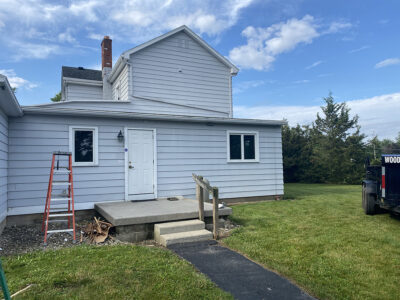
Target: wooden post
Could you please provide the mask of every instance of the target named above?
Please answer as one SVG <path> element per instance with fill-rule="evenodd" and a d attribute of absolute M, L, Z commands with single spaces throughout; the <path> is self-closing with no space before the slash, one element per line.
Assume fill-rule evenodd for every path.
<path fill-rule="evenodd" d="M 218 189 L 217 187 L 213 187 L 212 191 L 213 201 L 213 231 L 214 239 L 218 239 L 219 222 L 218 203 L 219 205 L 218 193 Z"/>
<path fill-rule="evenodd" d="M 210 191 L 206 189 L 203 188 L 203 200 L 204 202 L 211 203 L 210 198 Z M 203 182 L 207 185 L 209 185 L 209 181 L 205 178 L 204 177 Z"/>
<path fill-rule="evenodd" d="M 204 189 L 200 185 L 196 183 L 196 196 L 198 201 L 199 207 L 199 220 L 204 221 Z M 198 178 L 201 180 L 204 178 L 200 176 Z"/>

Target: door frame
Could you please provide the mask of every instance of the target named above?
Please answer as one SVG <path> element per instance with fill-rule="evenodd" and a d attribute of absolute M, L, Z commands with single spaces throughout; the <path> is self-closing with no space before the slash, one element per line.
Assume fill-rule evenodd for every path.
<path fill-rule="evenodd" d="M 157 189 L 158 191 L 157 184 L 157 149 L 156 128 L 144 128 L 128 127 L 124 127 L 124 153 L 125 161 L 124 159 L 125 179 L 125 201 L 138 200 L 152 200 L 157 198 Z M 129 159 L 128 155 L 129 147 L 129 136 L 128 134 L 129 130 L 144 130 L 153 132 L 153 190 L 153 194 L 139 194 L 129 195 L 129 191 L 128 187 L 129 183 L 128 164 Z"/>

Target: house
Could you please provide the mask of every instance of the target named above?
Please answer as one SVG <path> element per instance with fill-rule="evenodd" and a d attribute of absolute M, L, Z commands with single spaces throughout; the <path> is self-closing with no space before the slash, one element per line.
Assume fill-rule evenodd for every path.
<path fill-rule="evenodd" d="M 285 121 L 243 119 L 233 118 L 232 105 L 232 77 L 237 75 L 238 69 L 187 27 L 182 26 L 163 35 L 122 53 L 113 67 L 112 60 L 112 41 L 107 35 L 101 43 L 102 57 L 102 71 L 62 66 L 61 102 L 20 107 L 3 77 L 0 111 L 1 146 L 0 167 L 1 184 L 0 203 L 0 218 L 12 218 L 42 213 L 48 185 L 52 151 L 69 151 L 73 153 L 75 204 L 77 210 L 93 209 L 95 203 L 104 202 L 154 199 L 179 196 L 193 198 L 195 194 L 195 185 L 192 178 L 192 173 L 203 175 L 214 185 L 219 187 L 220 197 L 226 201 L 249 200 L 283 195 L 281 126 Z"/>

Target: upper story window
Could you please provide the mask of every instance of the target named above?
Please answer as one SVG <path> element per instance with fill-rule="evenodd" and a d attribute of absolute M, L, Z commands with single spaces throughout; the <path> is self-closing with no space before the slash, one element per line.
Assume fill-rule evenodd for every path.
<path fill-rule="evenodd" d="M 227 136 L 228 142 L 227 153 L 228 157 L 227 158 L 228 162 L 259 162 L 259 145 L 258 132 L 238 132 L 228 131 Z"/>
<path fill-rule="evenodd" d="M 70 126 L 69 131 L 69 144 L 70 152 L 72 152 L 72 160 L 74 166 L 93 166 L 98 164 L 98 131 L 97 127 L 74 126 Z"/>

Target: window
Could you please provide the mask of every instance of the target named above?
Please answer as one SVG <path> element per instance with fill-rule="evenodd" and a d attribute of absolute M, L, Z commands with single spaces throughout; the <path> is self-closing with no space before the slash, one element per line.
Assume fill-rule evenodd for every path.
<path fill-rule="evenodd" d="M 72 126 L 69 129 L 69 142 L 70 152 L 72 152 L 72 158 L 74 166 L 93 166 L 98 164 L 98 135 L 96 127 Z"/>
<path fill-rule="evenodd" d="M 228 152 L 227 150 L 228 158 L 228 162 L 259 162 L 258 136 L 258 132 L 228 132 L 227 136 L 228 138 Z"/>

